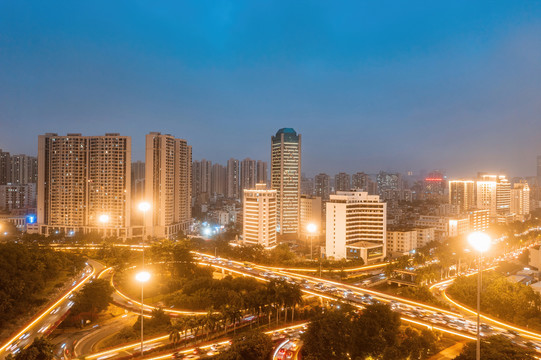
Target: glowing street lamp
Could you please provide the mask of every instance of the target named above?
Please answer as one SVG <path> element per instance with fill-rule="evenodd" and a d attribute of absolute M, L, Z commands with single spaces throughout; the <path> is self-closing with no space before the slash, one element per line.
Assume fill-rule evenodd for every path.
<path fill-rule="evenodd" d="M 144 342 L 143 323 L 144 315 L 144 283 L 148 282 L 149 281 L 151 276 L 149 272 L 143 270 L 143 271 L 137 273 L 135 277 L 137 281 L 141 283 L 141 317 L 140 315 L 141 321 L 140 319 L 141 325 L 140 323 L 141 331 L 141 359 L 143 356 L 144 350 L 143 346 Z"/>
<path fill-rule="evenodd" d="M 100 215 L 98 219 L 101 224 L 105 224 L 109 222 L 110 218 L 109 215 L 105 214 L 101 214 L 103 215 Z"/>
<path fill-rule="evenodd" d="M 482 282 L 482 254 L 489 250 L 491 245 L 491 240 L 490 236 L 485 233 L 481 232 L 473 232 L 468 237 L 468 243 L 479 253 L 478 262 L 478 275 L 477 298 L 477 338 L 476 359 L 480 360 L 480 301 Z"/>

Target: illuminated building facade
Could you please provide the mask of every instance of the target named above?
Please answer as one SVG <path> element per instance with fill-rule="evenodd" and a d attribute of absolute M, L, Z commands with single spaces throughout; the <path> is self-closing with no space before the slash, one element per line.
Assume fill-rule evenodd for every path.
<path fill-rule="evenodd" d="M 103 235 L 124 238 L 130 236 L 131 164 L 131 138 L 114 133 L 103 136 L 83 136 L 79 134 L 69 134 L 65 136 L 49 133 L 38 137 L 38 191 L 37 212 L 39 232 L 46 235 L 59 232 L 69 235 L 79 232 L 87 233 L 96 232 Z M 105 215 L 108 221 L 103 221 Z"/>
<path fill-rule="evenodd" d="M 379 195 L 369 195 L 365 192 L 355 190 L 353 191 L 341 191 L 334 195 L 331 195 L 328 203 L 327 201 L 326 220 L 326 257 L 338 260 L 346 258 L 348 254 L 347 247 L 353 244 L 357 244 L 356 246 L 365 247 L 369 244 L 377 245 L 381 246 L 381 255 L 383 259 L 386 254 L 386 203 L 380 201 Z"/>
<path fill-rule="evenodd" d="M 277 219 L 278 233 L 285 239 L 293 238 L 297 236 L 299 231 L 299 213 L 300 191 L 301 163 L 301 135 L 296 133 L 294 129 L 290 128 L 281 128 L 271 139 L 271 188 L 277 191 Z"/>
<path fill-rule="evenodd" d="M 450 180 L 448 185 L 449 187 L 449 203 L 452 205 L 457 206 L 460 212 L 465 212 L 476 207 L 475 188 L 475 182 L 472 180 Z"/>
<path fill-rule="evenodd" d="M 145 215 L 145 233 L 152 236 L 170 238 L 174 238 L 179 231 L 187 232 L 191 223 L 191 180 L 192 148 L 188 145 L 186 140 L 176 138 L 172 135 L 153 132 L 146 135 L 145 188 L 145 199 L 152 205 Z"/>
<path fill-rule="evenodd" d="M 268 189 L 265 183 L 256 185 L 255 189 L 244 189 L 243 194 L 243 243 L 251 245 L 261 245 L 266 248 L 273 248 L 277 243 L 276 221 L 277 217 L 277 191 L 273 189 Z"/>

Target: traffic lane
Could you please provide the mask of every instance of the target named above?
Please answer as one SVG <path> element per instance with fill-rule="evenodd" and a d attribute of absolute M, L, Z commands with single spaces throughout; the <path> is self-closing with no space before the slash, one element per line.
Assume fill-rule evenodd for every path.
<path fill-rule="evenodd" d="M 36 315 L 36 317 L 28 323 L 14 336 L 9 339 L 0 349 L 0 358 L 2 359 L 9 353 L 15 355 L 25 347 L 31 344 L 36 337 L 43 336 L 47 336 L 52 329 L 62 318 L 67 312 L 73 304 L 72 298 L 74 293 L 82 287 L 86 282 L 90 281 L 96 272 L 96 268 L 92 266 L 88 263 L 87 267 L 80 273 L 79 278 L 72 283 L 72 288 L 65 293 L 51 305 Z"/>

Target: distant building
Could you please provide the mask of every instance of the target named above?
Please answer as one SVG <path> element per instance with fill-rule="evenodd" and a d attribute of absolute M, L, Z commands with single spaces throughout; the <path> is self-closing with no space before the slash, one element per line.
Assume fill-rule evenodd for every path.
<path fill-rule="evenodd" d="M 227 168 L 222 165 L 217 163 L 212 165 L 211 176 L 211 193 L 214 195 L 220 195 L 225 196 L 227 187 Z"/>
<path fill-rule="evenodd" d="M 267 162 L 258 159 L 257 164 L 257 183 L 259 184 L 263 183 L 268 185 L 268 167 Z"/>
<path fill-rule="evenodd" d="M 274 247 L 277 243 L 276 237 L 277 201 L 277 191 L 273 189 L 267 189 L 266 184 L 256 184 L 256 189 L 244 189 L 243 210 L 243 243 L 253 245 L 261 245 L 266 248 Z"/>
<path fill-rule="evenodd" d="M 314 190 L 315 196 L 321 197 L 322 201 L 326 201 L 329 200 L 331 186 L 330 188 L 330 176 L 324 173 L 319 173 L 321 174 L 316 175 L 314 181 Z"/>
<path fill-rule="evenodd" d="M 387 230 L 387 253 L 396 256 L 404 255 L 424 246 L 433 241 L 434 241 L 435 231 L 434 227 L 418 227 L 416 228 L 396 228 Z"/>
<path fill-rule="evenodd" d="M 450 180 L 448 185 L 449 187 L 449 204 L 453 205 L 458 206 L 460 212 L 465 212 L 476 207 L 475 188 L 475 182 L 472 180 Z"/>
<path fill-rule="evenodd" d="M 187 232 L 190 228 L 191 220 L 191 180 L 192 148 L 188 145 L 186 140 L 176 138 L 171 135 L 152 132 L 146 135 L 146 161 L 145 198 L 151 205 L 151 209 L 145 213 L 145 235 L 173 239 L 179 231 Z M 202 161 L 207 169 L 210 162 Z M 208 191 L 208 184 L 202 189 Z"/>
<path fill-rule="evenodd" d="M 249 158 L 245 158 L 241 163 L 241 190 L 248 189 L 254 189 L 256 184 L 257 178 L 257 172 L 256 161 Z"/>
<path fill-rule="evenodd" d="M 366 192 L 370 195 L 378 195 L 377 188 L 377 183 L 372 180 L 371 176 L 362 172 L 359 172 L 352 175 L 352 189 L 360 189 Z"/>
<path fill-rule="evenodd" d="M 240 199 L 240 167 L 239 160 L 232 158 L 230 158 L 227 163 L 227 169 L 226 167 L 227 174 L 226 198 L 236 199 Z"/>
<path fill-rule="evenodd" d="M 10 212 L 16 209 L 35 208 L 36 204 L 36 183 L 29 183 L 27 184 L 12 184 L 0 185 L 0 210 Z"/>
<path fill-rule="evenodd" d="M 328 258 L 339 260 L 348 257 L 348 246 L 356 244 L 356 248 L 351 250 L 358 250 L 361 253 L 361 248 L 365 248 L 370 244 L 374 245 L 376 250 L 371 250 L 373 255 L 377 253 L 377 258 L 385 258 L 386 244 L 386 203 L 380 201 L 379 195 L 369 195 L 365 192 L 359 191 L 340 191 L 335 195 L 331 195 L 327 204 L 326 223 L 326 254 Z M 350 256 L 353 256 L 357 252 L 351 251 Z M 370 262 L 367 257 L 364 262 Z M 370 261 L 375 260 L 371 257 Z"/>
<path fill-rule="evenodd" d="M 0 185 L 4 185 L 10 183 L 11 183 L 11 164 L 10 160 L 11 160 L 9 152 L 2 151 L 2 149 L 0 149 Z"/>
<path fill-rule="evenodd" d="M 307 177 L 303 174 L 301 174 L 301 195 L 308 195 L 310 196 L 314 194 L 314 179 L 312 178 Z"/>
<path fill-rule="evenodd" d="M 530 212 L 530 189 L 526 181 L 522 181 L 514 184 L 511 190 L 510 212 L 516 215 L 518 220 L 526 220 L 526 218 Z"/>
<path fill-rule="evenodd" d="M 499 217 L 501 219 L 510 213 L 511 188 L 508 179 L 503 175 L 481 175 L 479 180 L 477 182 L 477 209 L 488 209 L 492 220 L 497 222 Z"/>
<path fill-rule="evenodd" d="M 138 209 L 138 204 L 144 201 L 145 181 L 145 163 L 141 161 L 137 161 L 132 163 L 131 168 L 131 224 L 134 226 L 143 226 L 143 215 Z"/>
<path fill-rule="evenodd" d="M 380 172 L 377 176 L 377 185 L 379 194 L 382 200 L 403 200 L 403 192 L 404 186 L 401 174 L 395 173 Z"/>
<path fill-rule="evenodd" d="M 319 237 L 322 232 L 322 202 L 320 197 L 307 195 L 301 195 L 300 202 L 300 224 L 299 229 L 300 237 L 306 240 L 313 236 L 315 239 L 319 239 Z M 310 233 L 307 229 L 309 224 L 314 224 L 316 227 L 316 231 L 314 234 Z"/>
<path fill-rule="evenodd" d="M 10 183 L 22 185 L 32 183 L 37 183 L 37 158 L 35 157 L 21 154 L 19 155 L 12 155 L 10 161 L 11 174 L 10 177 Z"/>
<path fill-rule="evenodd" d="M 342 172 L 341 172 L 335 175 L 335 192 L 340 191 L 348 191 L 352 189 L 351 184 L 351 178 L 349 174 Z"/>
<path fill-rule="evenodd" d="M 290 128 L 282 128 L 275 135 L 271 137 L 271 188 L 277 191 L 277 220 L 278 234 L 285 239 L 293 238 L 298 235 L 299 227 L 300 178 L 301 174 L 301 135 L 296 133 L 294 129 Z"/>
<path fill-rule="evenodd" d="M 37 213 L 39 232 L 46 235 L 57 232 L 62 232 L 68 235 L 80 232 L 84 233 L 95 232 L 108 236 L 116 236 L 122 238 L 130 237 L 131 199 L 131 138 L 114 133 L 105 134 L 105 136 L 83 136 L 79 134 L 69 134 L 62 136 L 52 133 L 38 136 L 38 166 Z"/>

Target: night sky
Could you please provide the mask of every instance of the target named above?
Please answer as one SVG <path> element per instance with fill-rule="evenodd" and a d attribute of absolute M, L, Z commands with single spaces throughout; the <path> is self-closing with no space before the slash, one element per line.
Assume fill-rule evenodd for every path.
<path fill-rule="evenodd" d="M 143 160 L 145 133 L 158 131 L 186 139 L 193 147 L 193 160 L 204 158 L 223 163 L 230 157 L 270 160 L 270 137 L 281 127 L 292 127 L 302 134 L 303 170 L 306 174 L 390 170 L 446 169 L 449 176 L 473 176 L 478 171 L 506 171 L 511 175 L 534 175 L 536 155 L 541 154 L 541 1 L 321 1 L 261 0 L 233 1 L 42 1 L 4 0 L 0 2 L 0 148 L 15 153 L 36 154 L 38 135 L 47 132 L 80 132 L 87 136 L 113 132 L 133 136 L 133 160 Z"/>

